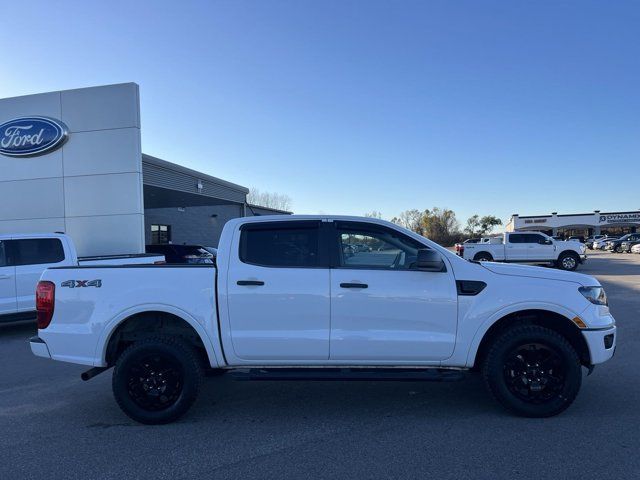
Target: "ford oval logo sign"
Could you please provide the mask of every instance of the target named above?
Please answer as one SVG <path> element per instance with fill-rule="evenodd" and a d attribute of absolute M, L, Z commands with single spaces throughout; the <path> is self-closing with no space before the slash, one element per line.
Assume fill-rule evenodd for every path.
<path fill-rule="evenodd" d="M 25 117 L 16 119 L 3 123 L 0 127 L 0 154 L 17 157 L 23 157 L 41 155 L 60 147 L 66 140 L 68 136 L 68 129 L 62 122 L 46 117 L 39 117 Z"/>

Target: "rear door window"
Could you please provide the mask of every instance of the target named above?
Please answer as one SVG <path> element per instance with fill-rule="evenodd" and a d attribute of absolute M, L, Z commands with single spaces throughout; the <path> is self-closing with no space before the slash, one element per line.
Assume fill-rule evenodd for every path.
<path fill-rule="evenodd" d="M 293 268 L 298 267 L 318 267 L 322 266 L 319 259 L 319 226 L 317 222 L 284 222 L 280 225 L 266 223 L 253 225 L 249 224 L 242 227 L 240 242 L 240 260 L 245 263 L 269 267 Z"/>
<path fill-rule="evenodd" d="M 64 251 L 61 240 L 54 238 L 43 238 L 41 239 L 27 239 L 11 240 L 13 251 L 13 263 L 17 266 L 24 265 L 47 264 L 59 263 L 64 260 Z"/>
<path fill-rule="evenodd" d="M 510 234 L 508 237 L 508 243 L 526 243 L 526 234 Z"/>

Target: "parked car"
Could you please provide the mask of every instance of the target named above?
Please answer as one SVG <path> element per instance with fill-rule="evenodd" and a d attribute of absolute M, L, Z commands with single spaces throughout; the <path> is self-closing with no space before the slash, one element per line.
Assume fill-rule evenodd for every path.
<path fill-rule="evenodd" d="M 593 248 L 597 250 L 605 250 L 605 248 L 607 244 L 607 242 L 618 239 L 618 237 L 611 236 L 613 237 L 605 237 L 598 240 L 594 241 Z"/>
<path fill-rule="evenodd" d="M 536 267 L 491 263 L 469 263 L 441 246 L 393 223 L 371 218 L 312 216 L 264 216 L 233 219 L 225 224 L 220 241 L 217 265 L 186 265 L 149 268 L 80 268 L 45 270 L 38 287 L 38 334 L 29 341 L 34 355 L 93 367 L 82 374 L 86 380 L 114 366 L 112 389 L 120 408 L 135 421 L 151 424 L 171 422 L 185 413 L 196 399 L 205 369 L 231 373 L 231 377 L 249 380 L 457 380 L 478 369 L 492 394 L 511 412 L 528 417 L 547 417 L 560 413 L 576 399 L 582 380 L 582 366 L 590 368 L 611 358 L 616 346 L 616 327 L 602 286 L 591 276 Z M 394 248 L 345 255 L 341 245 L 356 235 Z M 101 283 L 101 288 L 64 288 L 69 277 Z"/>
<path fill-rule="evenodd" d="M 631 253 L 632 247 L 640 243 L 640 237 L 634 240 L 627 240 L 623 242 L 622 241 L 621 248 L 622 252 L 629 253 Z"/>
<path fill-rule="evenodd" d="M 155 253 L 164 255 L 167 263 L 174 264 L 213 264 L 213 255 L 200 245 L 186 245 L 164 244 L 155 244 L 153 245 L 147 245 L 145 250 L 149 253 Z"/>
<path fill-rule="evenodd" d="M 508 232 L 504 234 L 502 243 L 489 243 L 471 244 L 464 247 L 463 258 L 476 261 L 494 261 L 514 263 L 547 264 L 565 270 L 575 270 L 579 264 L 586 261 L 585 246 L 576 242 L 558 242 L 540 232 Z"/>
<path fill-rule="evenodd" d="M 640 241 L 640 233 L 633 233 L 622 236 L 621 238 L 607 242 L 607 249 L 612 251 L 616 253 L 629 252 L 631 247 L 631 243 L 636 241 Z"/>
<path fill-rule="evenodd" d="M 635 244 L 635 245 L 631 247 L 631 253 L 633 253 L 640 254 L 640 244 Z"/>
<path fill-rule="evenodd" d="M 20 320 L 35 319 L 36 315 L 35 294 L 36 285 L 43 271 L 50 267 L 63 267 L 83 265 L 113 265 L 163 262 L 164 258 L 160 255 L 148 255 L 142 254 L 83 257 L 78 258 L 75 246 L 71 238 L 64 234 L 46 234 L 6 234 L 0 235 L 0 323 Z"/>
<path fill-rule="evenodd" d="M 585 246 L 590 249 L 594 249 L 594 242 L 601 239 L 605 237 L 605 235 L 599 235 L 593 235 L 589 237 L 585 240 Z"/>

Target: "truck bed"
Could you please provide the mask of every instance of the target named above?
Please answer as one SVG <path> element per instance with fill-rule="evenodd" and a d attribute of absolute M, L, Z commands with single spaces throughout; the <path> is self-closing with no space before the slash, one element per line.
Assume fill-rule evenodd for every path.
<path fill-rule="evenodd" d="M 205 339 L 205 347 L 212 358 L 219 358 L 214 351 L 214 343 L 220 345 L 217 337 L 218 327 L 215 295 L 216 283 L 216 268 L 212 265 L 141 265 L 105 265 L 51 268 L 43 273 L 42 280 L 54 282 L 58 287 L 55 292 L 56 300 L 55 321 L 45 330 L 41 331 L 40 336 L 47 343 L 52 358 L 91 366 L 104 366 L 105 348 L 114 326 L 124 319 L 141 312 L 155 311 L 178 315 L 188 320 L 192 327 Z M 65 352 L 61 356 L 56 352 Z"/>

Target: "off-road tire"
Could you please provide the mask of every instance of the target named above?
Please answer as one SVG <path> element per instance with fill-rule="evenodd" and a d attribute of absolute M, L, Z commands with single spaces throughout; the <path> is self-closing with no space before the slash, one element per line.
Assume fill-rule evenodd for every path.
<path fill-rule="evenodd" d="M 482 376 L 489 390 L 497 401 L 509 411 L 520 416 L 529 417 L 549 417 L 559 414 L 571 405 L 580 390 L 582 375 L 581 363 L 578 354 L 566 338 L 557 332 L 537 325 L 520 325 L 509 329 L 498 336 L 490 347 L 481 367 Z M 552 374 L 564 378 L 557 388 L 559 392 L 545 401 L 536 402 L 524 399 L 509 386 L 509 379 L 512 371 L 508 365 L 514 351 L 530 344 L 539 344 L 547 347 L 557 354 L 558 368 Z"/>
<path fill-rule="evenodd" d="M 203 379 L 203 367 L 202 362 L 195 349 L 187 342 L 178 337 L 157 335 L 137 341 L 128 347 L 120 356 L 115 365 L 112 380 L 112 388 L 115 399 L 124 413 L 135 421 L 145 424 L 166 424 L 176 420 L 186 413 L 196 400 Z M 143 383 L 142 378 L 148 370 L 158 366 L 158 372 L 153 371 L 153 386 L 160 384 L 159 390 L 164 394 L 162 382 L 170 381 L 172 395 L 164 398 L 176 397 L 162 405 L 162 394 L 148 395 L 149 381 Z M 148 400 L 151 406 L 141 405 Z M 162 369 L 165 364 L 169 369 Z M 157 400 L 158 406 L 152 403 Z M 164 370 L 165 377 L 161 377 Z"/>

